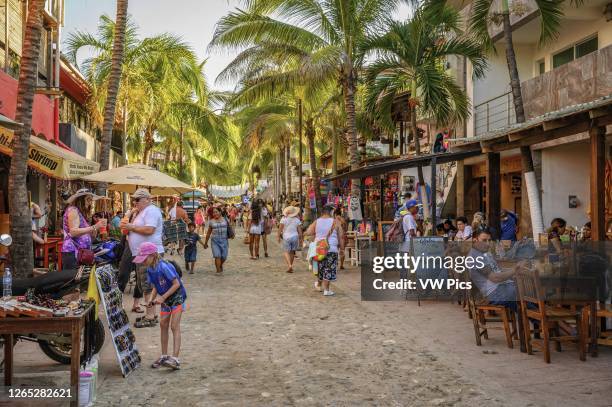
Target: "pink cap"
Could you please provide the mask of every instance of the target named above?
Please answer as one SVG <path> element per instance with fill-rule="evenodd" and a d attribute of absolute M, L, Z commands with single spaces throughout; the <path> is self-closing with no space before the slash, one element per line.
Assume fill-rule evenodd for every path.
<path fill-rule="evenodd" d="M 157 253 L 157 246 L 153 243 L 149 242 L 145 242 L 140 245 L 137 256 L 134 258 L 133 263 L 139 264 L 144 262 L 145 260 L 149 255 Z"/>

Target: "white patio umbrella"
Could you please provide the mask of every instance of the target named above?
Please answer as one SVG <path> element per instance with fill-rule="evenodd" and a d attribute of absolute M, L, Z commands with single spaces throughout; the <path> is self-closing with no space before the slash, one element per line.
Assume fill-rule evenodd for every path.
<path fill-rule="evenodd" d="M 109 184 L 108 190 L 130 193 L 141 187 L 149 189 L 151 195 L 167 195 L 180 194 L 194 190 L 191 186 L 151 167 L 141 164 L 130 164 L 125 166 L 119 167 L 82 177 L 82 180 L 90 182 L 105 182 Z"/>

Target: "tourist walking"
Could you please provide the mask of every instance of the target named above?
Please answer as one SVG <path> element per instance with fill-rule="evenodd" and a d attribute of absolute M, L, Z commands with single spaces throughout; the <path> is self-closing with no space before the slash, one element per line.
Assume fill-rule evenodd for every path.
<path fill-rule="evenodd" d="M 146 270 L 147 280 L 152 285 L 151 298 L 148 302 L 147 309 L 153 309 L 157 304 L 161 306 L 160 316 L 161 342 L 161 357 L 150 366 L 154 368 L 165 366 L 175 370 L 180 369 L 179 352 L 180 354 L 181 338 L 180 323 L 187 296 L 185 288 L 177 271 L 171 263 L 162 259 L 156 244 L 149 242 L 144 242 L 140 246 L 134 261 L 138 268 Z M 173 336 L 173 351 L 171 356 L 168 352 L 169 331 L 171 328 Z"/>
<path fill-rule="evenodd" d="M 233 238 L 233 234 L 228 220 L 222 215 L 221 208 L 213 208 L 212 217 L 208 222 L 208 230 L 205 237 L 204 248 L 207 249 L 209 240 L 210 240 L 217 275 L 220 275 L 223 271 L 223 265 L 228 256 L 229 243 L 227 238 Z"/>
<path fill-rule="evenodd" d="M 121 243 L 123 248 L 123 252 L 119 263 L 118 286 L 121 292 L 124 293 L 127 286 L 131 275 L 134 270 L 135 273 L 135 265 L 132 261 L 134 256 L 132 254 L 128 240 L 128 235 L 120 232 L 122 236 Z M 133 293 L 133 304 L 131 310 L 134 313 L 143 313 L 146 311 L 140 307 L 140 300 L 143 298 L 143 294 L 138 284 L 136 284 Z M 132 223 L 138 212 L 135 206 L 134 206 L 124 214 L 126 215 L 120 219 L 120 231 L 122 223 Z M 137 321 L 141 319 L 137 317 Z"/>
<path fill-rule="evenodd" d="M 194 215 L 195 229 L 198 234 L 203 235 L 204 233 L 205 215 L 203 207 L 200 205 L 197 209 Z"/>
<path fill-rule="evenodd" d="M 121 228 L 128 231 L 128 243 L 132 254 L 139 253 L 140 246 L 145 243 L 151 243 L 156 246 L 158 254 L 163 255 L 164 249 L 162 240 L 163 226 L 163 217 L 160 209 L 152 204 L 152 197 L 148 190 L 142 188 L 135 191 L 132 197 L 138 212 L 130 223 L 122 221 Z M 136 270 L 136 281 L 140 290 L 144 295 L 146 303 L 149 303 L 152 291 L 151 285 L 147 282 L 146 273 L 146 269 L 137 263 Z M 136 322 L 135 327 L 139 328 L 155 326 L 156 307 L 147 307 L 146 314 L 144 318 Z"/>
<path fill-rule="evenodd" d="M 337 274 L 338 252 L 344 250 L 343 232 L 340 223 L 334 219 L 333 215 L 334 207 L 330 205 L 323 206 L 322 215 L 314 223 L 309 226 L 306 235 L 314 237 L 315 244 L 319 244 L 322 240 L 326 240 L 328 249 L 324 259 L 318 262 L 317 266 L 318 272 L 317 280 L 314 284 L 316 290 L 323 291 L 324 296 L 333 296 L 335 293 L 331 290 L 330 283 L 337 280 Z"/>
<path fill-rule="evenodd" d="M 87 189 L 80 189 L 65 200 L 67 206 L 63 215 L 63 227 L 62 264 L 62 268 L 68 270 L 72 270 L 76 269 L 80 266 L 77 260 L 79 250 L 91 250 L 93 237 L 95 237 L 102 226 L 106 223 L 105 219 L 99 220 L 95 225 L 90 225 L 86 219 L 92 210 L 93 201 L 102 198 L 94 194 Z"/>
<path fill-rule="evenodd" d="M 194 270 L 197 259 L 197 245 L 198 241 L 205 249 L 206 247 L 202 242 L 201 238 L 199 234 L 195 232 L 196 226 L 193 222 L 188 225 L 188 231 L 185 238 L 185 248 L 184 252 L 185 266 L 186 270 L 188 270 L 189 274 L 194 274 Z"/>
<path fill-rule="evenodd" d="M 259 205 L 261 209 L 263 224 L 261 235 L 264 251 L 265 258 L 269 257 L 268 252 L 267 235 L 271 234 L 273 226 L 273 222 L 271 216 L 271 214 L 265 202 L 261 198 L 259 201 Z"/>
<path fill-rule="evenodd" d="M 301 222 L 298 216 L 300 212 L 300 208 L 293 206 L 288 206 L 283 211 L 283 218 L 281 219 L 278 234 L 278 241 L 283 241 L 284 256 L 288 267 L 286 271 L 288 273 L 293 273 L 293 266 L 296 252 L 301 248 L 302 242 L 302 233 Z"/>
<path fill-rule="evenodd" d="M 250 259 L 255 260 L 259 258 L 259 246 L 260 238 L 262 234 L 264 227 L 264 222 L 261 209 L 258 202 L 254 201 L 251 206 L 249 213 L 249 216 L 247 224 L 247 229 L 250 235 L 249 244 Z"/>
<path fill-rule="evenodd" d="M 334 212 L 334 218 L 340 223 L 343 233 L 344 238 L 343 247 L 346 247 L 348 240 L 348 234 L 347 236 L 348 228 L 348 220 L 344 217 L 342 207 L 338 206 Z M 345 251 L 343 250 L 339 252 L 340 266 L 340 270 L 344 270 L 345 255 Z"/>

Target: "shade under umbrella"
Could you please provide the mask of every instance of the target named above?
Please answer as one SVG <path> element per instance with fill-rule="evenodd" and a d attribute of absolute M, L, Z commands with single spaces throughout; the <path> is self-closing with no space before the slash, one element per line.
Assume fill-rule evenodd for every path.
<path fill-rule="evenodd" d="M 109 190 L 122 192 L 133 193 L 137 188 L 142 187 L 149 189 L 152 195 L 167 195 L 180 194 L 191 191 L 195 189 L 187 184 L 153 168 L 142 164 L 130 164 L 125 166 L 119 167 L 89 175 L 81 178 L 82 180 L 90 182 L 104 182 L 110 184 Z"/>

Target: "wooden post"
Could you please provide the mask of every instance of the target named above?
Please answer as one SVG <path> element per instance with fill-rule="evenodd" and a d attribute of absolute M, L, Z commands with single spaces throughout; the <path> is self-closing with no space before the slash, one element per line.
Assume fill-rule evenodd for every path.
<path fill-rule="evenodd" d="M 501 195 L 500 184 L 501 179 L 500 172 L 500 153 L 487 153 L 486 157 L 487 161 L 486 182 L 486 208 L 487 214 L 486 214 L 488 226 L 493 229 L 494 239 L 499 239 L 500 235 L 500 226 Z"/>
<path fill-rule="evenodd" d="M 405 144 L 405 137 L 404 124 L 403 119 L 400 123 L 399 144 L 400 155 L 403 155 L 405 152 L 404 148 Z"/>
<path fill-rule="evenodd" d="M 430 183 L 431 187 L 431 217 L 432 231 L 435 231 L 437 219 L 436 215 L 437 197 L 437 176 L 436 172 L 437 166 L 437 162 L 436 157 L 432 157 L 430 165 L 431 165 L 431 179 Z"/>
<path fill-rule="evenodd" d="M 590 187 L 590 200 L 592 240 L 597 241 L 603 241 L 606 239 L 605 202 L 605 137 L 606 127 L 594 127 L 589 130 L 591 150 Z"/>
<path fill-rule="evenodd" d="M 384 174 L 381 174 L 380 179 L 380 221 L 384 221 Z"/>
<path fill-rule="evenodd" d="M 456 210 L 457 216 L 465 216 L 465 189 L 467 177 L 466 176 L 466 167 L 463 160 L 457 161 L 456 180 Z"/>

